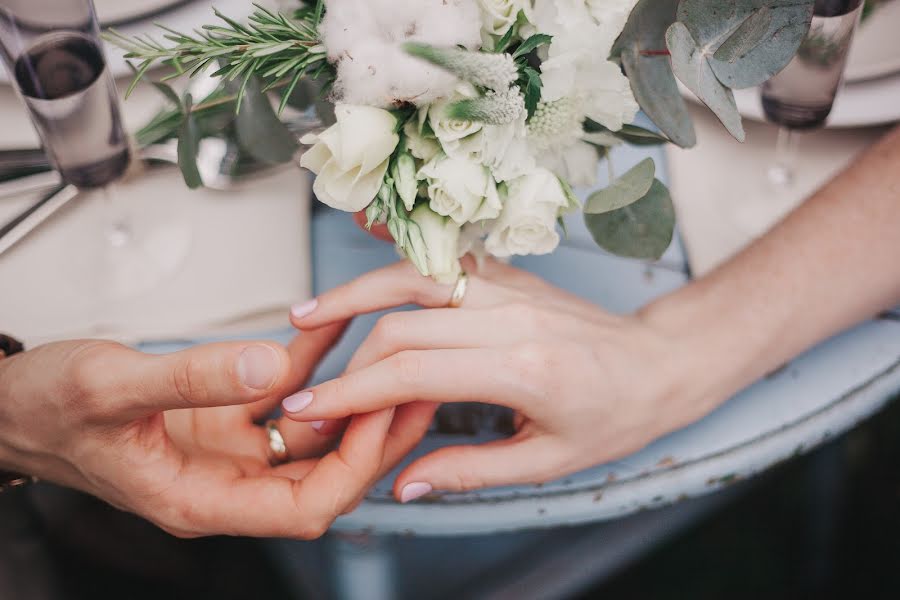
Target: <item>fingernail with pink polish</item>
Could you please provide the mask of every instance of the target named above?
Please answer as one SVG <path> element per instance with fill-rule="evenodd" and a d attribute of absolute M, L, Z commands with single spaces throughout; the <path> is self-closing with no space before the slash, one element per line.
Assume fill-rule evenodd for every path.
<path fill-rule="evenodd" d="M 294 414 L 301 412 L 311 404 L 313 400 L 313 394 L 307 391 L 303 391 L 288 397 L 282 403 L 283 410 L 289 413 Z"/>
<path fill-rule="evenodd" d="M 322 430 L 325 426 L 327 422 L 325 421 L 314 421 L 316 422 L 311 422 L 310 425 L 314 430 L 321 433 Z"/>
<path fill-rule="evenodd" d="M 429 494 L 433 491 L 433 486 L 430 484 L 422 482 L 416 482 L 405 485 L 401 492 L 401 503 L 405 504 L 421 498 Z"/>
<path fill-rule="evenodd" d="M 294 319 L 299 320 L 304 318 L 314 312 L 318 306 L 318 299 L 313 299 L 304 303 L 295 305 L 291 309 L 291 313 Z"/>
<path fill-rule="evenodd" d="M 257 390 L 265 390 L 272 386 L 278 377 L 280 368 L 280 358 L 277 353 L 272 347 L 265 345 L 253 345 L 244 349 L 238 359 L 236 369 L 239 379 L 246 387 Z"/>

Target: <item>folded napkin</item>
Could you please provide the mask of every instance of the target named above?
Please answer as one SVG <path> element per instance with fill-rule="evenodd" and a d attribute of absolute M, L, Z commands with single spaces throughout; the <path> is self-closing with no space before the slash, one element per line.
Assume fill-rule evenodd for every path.
<path fill-rule="evenodd" d="M 698 275 L 708 272 L 743 248 L 840 171 L 885 132 L 886 128 L 844 130 L 828 129 L 799 135 L 799 149 L 795 181 L 788 194 L 775 194 L 766 184 L 766 171 L 772 162 L 778 129 L 772 125 L 744 120 L 748 139 L 742 144 L 734 140 L 707 109 L 692 104 L 690 109 L 697 129 L 698 143 L 694 149 L 684 150 L 671 146 L 667 149 L 672 194 L 678 214 L 680 228 L 693 272 Z"/>
<path fill-rule="evenodd" d="M 311 194 L 309 176 L 290 165 L 262 178 L 246 181 L 232 191 L 187 190 L 176 168 L 158 168 L 130 181 L 112 186 L 108 199 L 102 192 L 85 193 L 0 258 L 0 329 L 13 333 L 30 345 L 56 339 L 83 337 L 102 337 L 128 342 L 189 339 L 219 335 L 238 335 L 288 326 L 288 306 L 311 295 L 309 215 Z M 138 231 L 152 232 L 129 247 L 138 253 L 147 252 L 156 259 L 148 263 L 169 271 L 168 262 L 179 267 L 159 284 L 131 297 L 111 295 L 105 260 L 109 255 L 107 236 L 111 214 L 125 214 Z M 10 147 L 36 144 L 25 114 L 9 89 L 0 89 L 0 127 L 4 132 L 3 145 Z M 139 88 L 138 98 L 125 104 L 126 120 L 135 128 L 160 106 L 151 90 L 149 96 Z M 0 199 L 0 223 L 5 221 L 35 198 Z M 154 279 L 154 272 L 125 272 L 118 276 L 134 278 L 133 284 L 140 287 L 143 278 Z"/>

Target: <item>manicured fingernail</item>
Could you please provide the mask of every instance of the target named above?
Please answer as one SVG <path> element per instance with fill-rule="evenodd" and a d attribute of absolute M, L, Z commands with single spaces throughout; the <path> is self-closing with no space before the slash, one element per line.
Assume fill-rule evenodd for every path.
<path fill-rule="evenodd" d="M 415 482 L 405 485 L 401 492 L 401 503 L 405 504 L 420 499 L 433 491 L 433 486 L 430 484 L 422 482 Z"/>
<path fill-rule="evenodd" d="M 326 424 L 326 421 L 316 421 L 310 423 L 311 427 L 316 431 L 319 432 L 323 429 Z"/>
<path fill-rule="evenodd" d="M 275 383 L 280 371 L 280 358 L 278 354 L 272 347 L 265 345 L 253 345 L 243 350 L 237 362 L 237 372 L 241 382 L 246 386 L 252 389 L 261 390 L 267 389 Z"/>
<path fill-rule="evenodd" d="M 292 414 L 301 412 L 309 406 L 313 400 L 313 394 L 307 391 L 303 391 L 288 397 L 282 402 L 282 406 L 285 411 Z"/>
<path fill-rule="evenodd" d="M 313 299 L 304 303 L 295 305 L 291 309 L 291 313 L 294 319 L 300 320 L 314 312 L 318 305 L 318 299 Z"/>

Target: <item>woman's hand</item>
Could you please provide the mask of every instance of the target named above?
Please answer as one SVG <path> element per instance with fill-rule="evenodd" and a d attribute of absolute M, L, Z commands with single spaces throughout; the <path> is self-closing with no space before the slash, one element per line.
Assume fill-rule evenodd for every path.
<path fill-rule="evenodd" d="M 430 420 L 430 413 L 408 418 L 412 438 L 392 424 L 391 409 L 353 418 L 339 447 L 318 460 L 305 457 L 323 452 L 321 437 L 305 425 L 282 420 L 280 427 L 295 462 L 271 468 L 266 431 L 253 422 L 263 419 L 287 395 L 298 389 L 344 328 L 340 323 L 297 338 L 288 349 L 269 343 L 240 343 L 203 346 L 172 355 L 149 356 L 109 342 L 87 341 L 52 344 L 0 361 L 0 467 L 33 475 L 82 490 L 150 520 L 178 537 L 220 534 L 311 539 L 322 534 L 337 516 L 356 507 L 370 487 L 418 442 L 422 425 Z"/>
<path fill-rule="evenodd" d="M 420 276 L 405 262 L 373 273 L 319 297 L 317 303 L 295 311 L 295 325 L 309 332 L 356 315 L 414 303 L 431 310 L 393 313 L 383 317 L 357 352 L 346 376 L 305 392 L 312 400 L 302 409 L 285 402 L 287 417 L 304 422 L 339 419 L 418 401 L 445 402 L 483 402 L 508 406 L 518 411 L 518 434 L 511 439 L 483 445 L 445 448 L 418 460 L 403 471 L 395 483 L 395 495 L 406 502 L 432 491 L 461 491 L 502 485 L 545 482 L 635 452 L 653 440 L 699 418 L 713 406 L 681 382 L 687 359 L 676 339 L 668 337 L 637 316 L 615 316 L 522 271 L 489 260 L 478 273 L 472 273 L 463 309 L 445 309 L 452 290 Z"/>

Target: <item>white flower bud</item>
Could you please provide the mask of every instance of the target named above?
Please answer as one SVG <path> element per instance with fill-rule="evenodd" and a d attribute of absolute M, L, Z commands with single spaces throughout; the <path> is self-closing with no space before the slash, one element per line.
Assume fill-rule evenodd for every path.
<path fill-rule="evenodd" d="M 460 49 L 440 48 L 420 43 L 408 43 L 403 46 L 405 51 L 411 55 L 420 58 L 445 69 L 456 75 L 461 79 L 474 85 L 499 91 L 507 90 L 518 78 L 518 70 L 514 60 L 511 55 L 469 51 Z"/>

